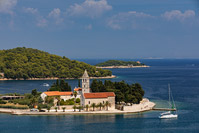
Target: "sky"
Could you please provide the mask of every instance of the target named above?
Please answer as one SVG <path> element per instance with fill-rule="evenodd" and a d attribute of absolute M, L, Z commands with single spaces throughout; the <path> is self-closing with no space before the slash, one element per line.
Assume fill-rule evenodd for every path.
<path fill-rule="evenodd" d="M 98 59 L 105 58 L 128 58 L 132 59 L 137 58 L 155 59 L 164 58 L 199 58 L 199 0 L 0 0 L 0 49 L 11 49 L 17 47 L 35 48 L 44 51 L 73 59 L 78 58 L 94 58 Z"/>

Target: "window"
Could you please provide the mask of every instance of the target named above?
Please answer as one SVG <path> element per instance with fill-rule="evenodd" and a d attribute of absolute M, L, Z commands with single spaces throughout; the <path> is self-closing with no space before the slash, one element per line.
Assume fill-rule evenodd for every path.
<path fill-rule="evenodd" d="M 103 103 L 104 105 L 104 100 Z"/>
<path fill-rule="evenodd" d="M 88 103 L 90 104 L 90 100 Z"/>

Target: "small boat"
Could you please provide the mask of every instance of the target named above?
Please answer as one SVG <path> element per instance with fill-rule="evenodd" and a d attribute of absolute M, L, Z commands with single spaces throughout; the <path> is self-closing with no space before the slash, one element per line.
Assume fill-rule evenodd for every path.
<path fill-rule="evenodd" d="M 43 83 L 43 86 L 48 87 L 49 87 L 49 84 L 47 83 Z"/>
<path fill-rule="evenodd" d="M 177 111 L 175 103 L 173 99 L 173 97 L 170 89 L 170 85 L 168 85 L 169 93 L 169 106 L 171 109 L 175 109 L 176 111 L 168 111 L 160 114 L 159 118 L 163 119 L 176 118 L 178 117 Z M 172 98 L 172 103 L 171 101 Z"/>

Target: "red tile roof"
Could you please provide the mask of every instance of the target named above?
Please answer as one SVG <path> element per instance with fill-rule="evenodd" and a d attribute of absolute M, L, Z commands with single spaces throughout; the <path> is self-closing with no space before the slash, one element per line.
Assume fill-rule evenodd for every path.
<path fill-rule="evenodd" d="M 113 92 L 103 92 L 106 93 L 108 97 L 115 97 L 115 93 Z"/>
<path fill-rule="evenodd" d="M 82 88 L 75 88 L 74 91 L 82 91 Z"/>
<path fill-rule="evenodd" d="M 68 95 L 66 96 L 71 95 L 74 93 L 70 92 L 65 92 L 53 91 L 49 91 L 47 92 L 43 92 L 48 96 L 65 96 Z"/>
<path fill-rule="evenodd" d="M 94 98 L 102 98 L 115 97 L 115 93 L 113 92 L 100 92 L 98 93 L 84 93 L 84 97 L 87 99 Z"/>

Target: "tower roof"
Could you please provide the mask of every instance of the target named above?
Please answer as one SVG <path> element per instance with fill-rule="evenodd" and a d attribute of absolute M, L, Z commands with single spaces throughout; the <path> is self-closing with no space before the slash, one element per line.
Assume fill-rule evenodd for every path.
<path fill-rule="evenodd" d="M 89 78 L 87 71 L 86 69 L 82 77 L 83 78 Z"/>

